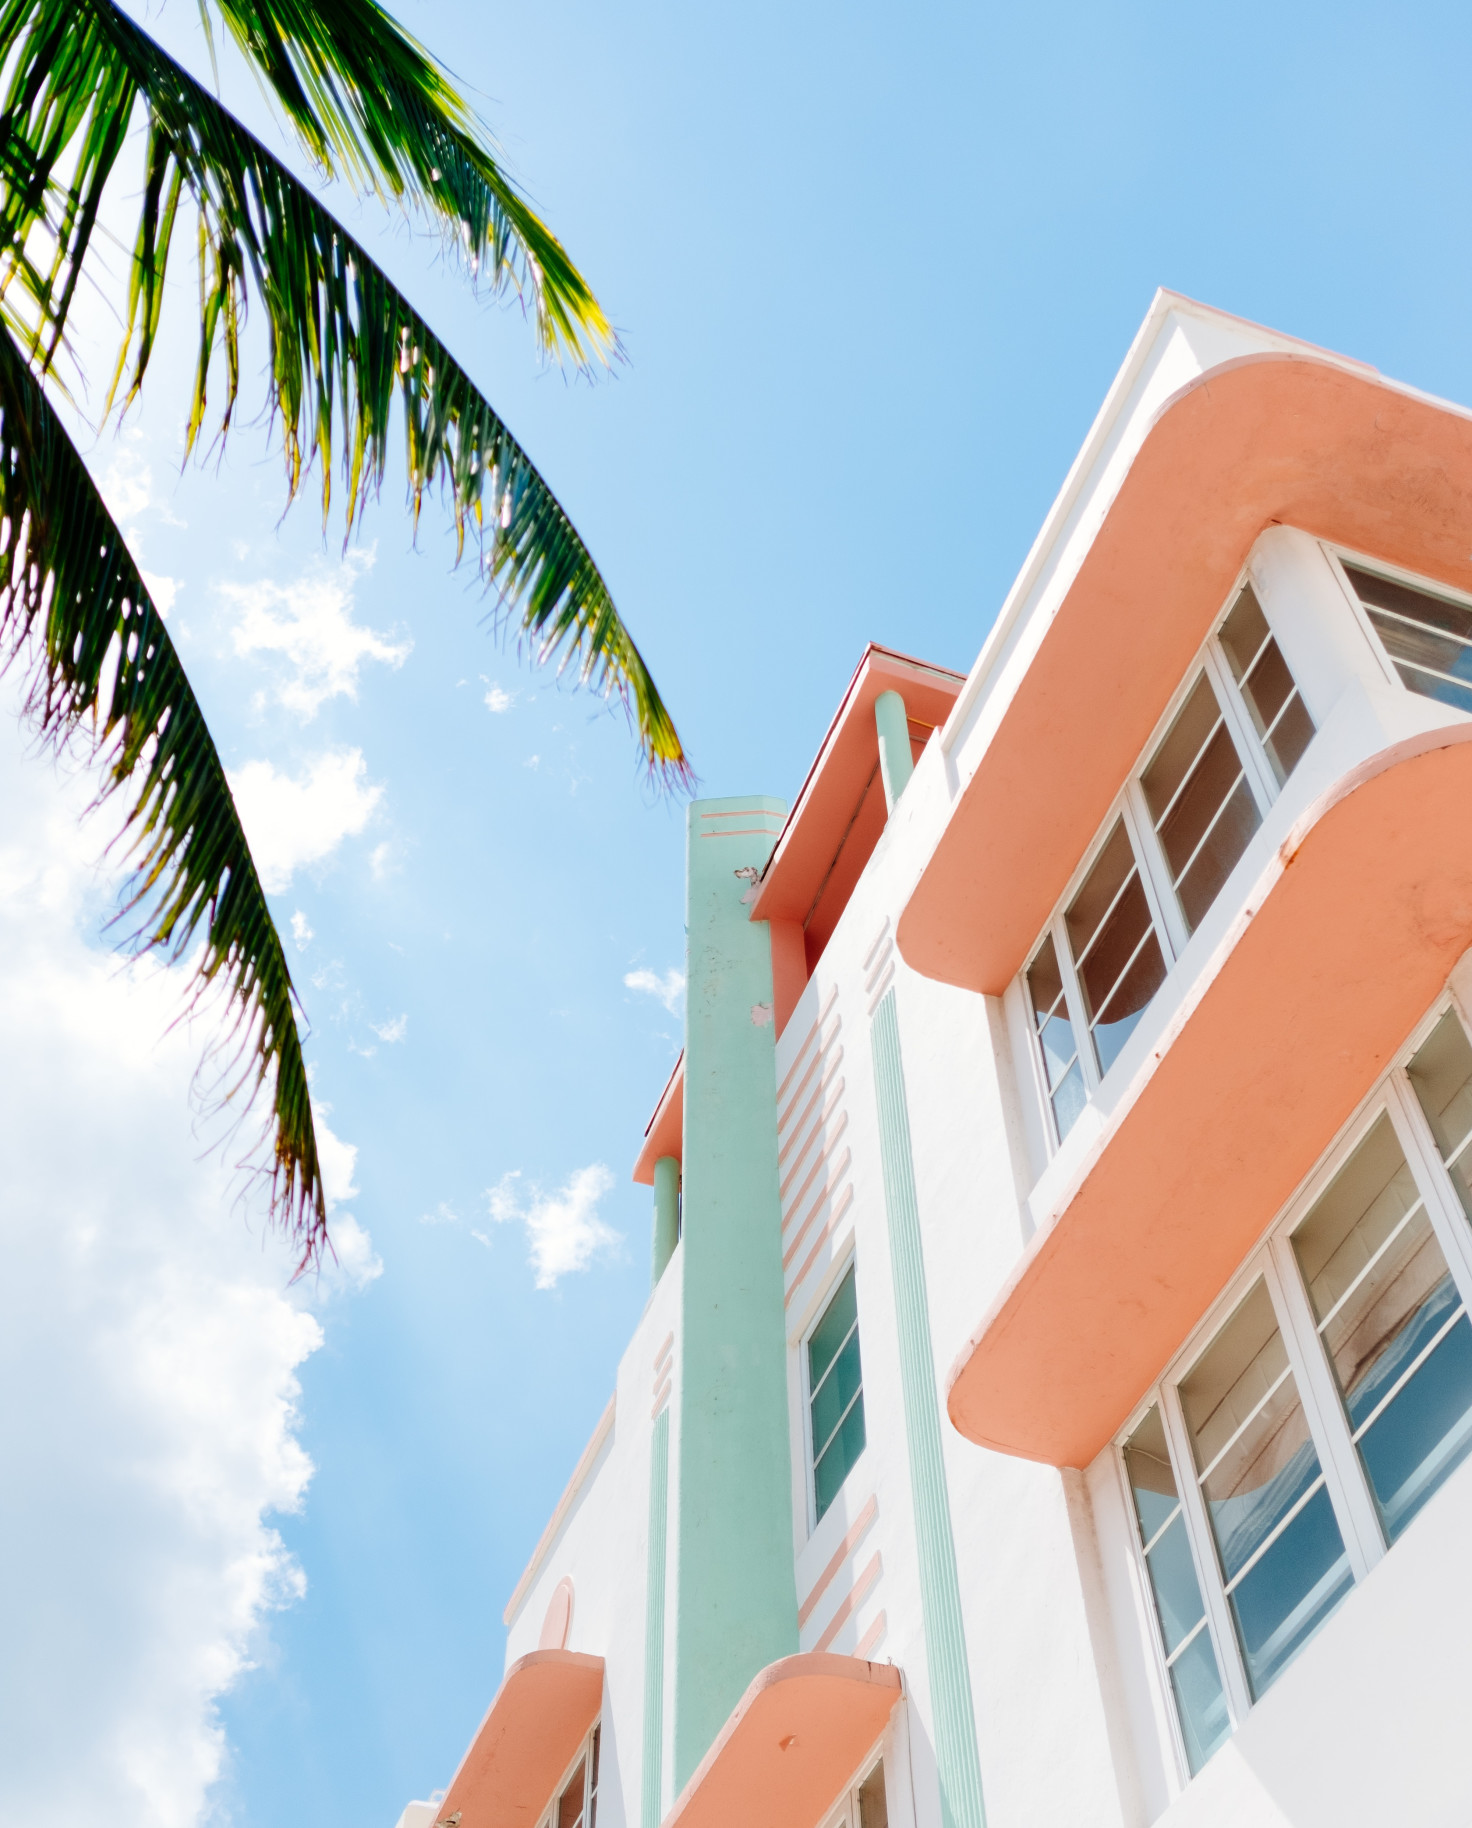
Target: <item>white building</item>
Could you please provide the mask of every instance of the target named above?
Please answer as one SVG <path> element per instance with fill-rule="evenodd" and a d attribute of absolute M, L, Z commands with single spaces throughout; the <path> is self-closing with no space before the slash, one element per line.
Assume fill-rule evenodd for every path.
<path fill-rule="evenodd" d="M 507 1676 L 443 1801 L 405 1816 L 467 1827 L 1064 1828 L 1462 1824 L 1472 1819 L 1472 1464 L 1472 1148 L 1472 416 L 1349 361 L 1164 293 L 1158 297 L 969 677 L 870 648 L 793 806 L 757 796 L 689 809 L 687 1037 L 635 1172 L 656 1187 L 655 1284 L 605 1414 L 508 1606 Z"/>

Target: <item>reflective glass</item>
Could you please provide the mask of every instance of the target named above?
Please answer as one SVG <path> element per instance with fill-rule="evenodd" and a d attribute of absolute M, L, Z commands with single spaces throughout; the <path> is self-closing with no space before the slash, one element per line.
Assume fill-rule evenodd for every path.
<path fill-rule="evenodd" d="M 1178 1386 L 1206 1505 L 1253 1692 L 1260 1695 L 1352 1584 L 1352 1575 L 1267 1289 L 1258 1281 Z"/>
<path fill-rule="evenodd" d="M 1140 780 L 1188 927 L 1194 929 L 1210 907 L 1259 824 L 1260 813 L 1208 678 L 1203 672 Z"/>
<path fill-rule="evenodd" d="M 1472 1090 L 1472 1048 L 1456 1012 L 1447 1011 L 1409 1065 L 1409 1077 L 1466 1215 L 1472 1219 Z"/>
<path fill-rule="evenodd" d="M 1388 1114 L 1382 1114 L 1296 1231 L 1292 1240 L 1356 1442 L 1391 1541 L 1472 1446 L 1472 1329 Z"/>
<path fill-rule="evenodd" d="M 821 1519 L 866 1445 L 854 1269 L 850 1267 L 808 1341 L 811 1432 L 816 1514 Z"/>
<path fill-rule="evenodd" d="M 1067 1011 L 1062 980 L 1052 936 L 1044 940 L 1026 974 L 1035 1033 L 1044 1076 L 1055 1117 L 1058 1138 L 1061 1143 L 1087 1100 L 1073 1027 Z"/>
<path fill-rule="evenodd" d="M 1101 1075 L 1112 1065 L 1165 975 L 1165 964 L 1125 825 L 1118 821 L 1068 910 L 1065 920 Z"/>
<path fill-rule="evenodd" d="M 1212 1639 L 1204 1623 L 1204 1607 L 1158 1406 L 1152 1408 L 1125 1445 L 1124 1456 L 1162 1640 L 1191 1768 L 1195 1772 L 1231 1729 Z"/>
<path fill-rule="evenodd" d="M 1280 785 L 1289 777 L 1316 730 L 1250 585 L 1242 589 L 1220 632 L 1220 641 L 1262 744 Z"/>
<path fill-rule="evenodd" d="M 1403 683 L 1414 692 L 1465 710 L 1472 710 L 1472 609 L 1426 591 L 1386 579 L 1347 563 L 1345 570 Z"/>

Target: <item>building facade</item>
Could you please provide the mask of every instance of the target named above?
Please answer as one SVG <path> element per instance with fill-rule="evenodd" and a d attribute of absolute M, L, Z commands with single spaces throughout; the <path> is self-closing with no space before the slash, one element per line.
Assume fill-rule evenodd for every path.
<path fill-rule="evenodd" d="M 1099 1828 L 1466 1823 L 1472 1816 L 1465 1696 L 1472 1690 L 1472 890 L 1472 788 L 1472 415 L 1333 355 L 1164 293 L 1159 295 L 969 676 L 871 647 L 793 804 L 754 795 L 689 808 L 686 1049 L 654 1113 L 634 1174 L 654 1189 L 653 1288 L 606 1411 L 509 1605 L 506 1679 L 442 1801 L 408 1808 L 404 1828 L 839 1828 Z"/>

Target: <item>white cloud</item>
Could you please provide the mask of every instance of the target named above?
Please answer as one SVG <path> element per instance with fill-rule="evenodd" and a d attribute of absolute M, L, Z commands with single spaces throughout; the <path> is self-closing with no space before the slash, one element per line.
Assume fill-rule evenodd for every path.
<path fill-rule="evenodd" d="M 540 759 L 539 754 L 533 754 L 524 761 L 523 766 L 528 769 L 535 770 L 539 768 Z"/>
<path fill-rule="evenodd" d="M 459 1222 L 459 1215 L 448 1202 L 440 1201 L 434 1211 L 420 1214 L 418 1222 L 423 1225 L 455 1224 Z"/>
<path fill-rule="evenodd" d="M 287 889 L 297 869 L 322 861 L 347 837 L 361 833 L 382 796 L 383 788 L 368 784 L 362 750 L 353 748 L 327 751 L 316 757 L 298 779 L 278 771 L 269 760 L 253 761 L 230 773 L 228 777 L 264 887 L 273 893 Z"/>
<path fill-rule="evenodd" d="M 413 649 L 411 640 L 395 640 L 353 621 L 353 587 L 359 574 L 373 564 L 373 553 L 353 552 L 335 572 L 320 564 L 291 583 L 219 584 L 219 593 L 241 613 L 231 633 L 237 655 L 279 655 L 288 669 L 276 688 L 277 700 L 308 722 L 326 700 L 343 694 L 356 701 L 360 669 L 370 660 L 398 668 Z"/>
<path fill-rule="evenodd" d="M 383 881 L 394 867 L 390 843 L 383 841 L 373 848 L 369 856 L 370 869 L 375 880 Z"/>
<path fill-rule="evenodd" d="M 407 1013 L 382 1024 L 369 1023 L 371 1028 L 381 1041 L 391 1044 L 403 1041 L 407 1032 Z"/>
<path fill-rule="evenodd" d="M 520 1222 L 525 1226 L 536 1288 L 550 1290 L 563 1275 L 585 1270 L 596 1255 L 615 1249 L 623 1237 L 598 1217 L 597 1206 L 616 1184 L 609 1168 L 600 1162 L 575 1170 L 558 1193 L 548 1195 L 535 1185 L 522 1192 L 519 1171 L 508 1172 L 487 1195 L 490 1217 L 496 1223 Z"/>
<path fill-rule="evenodd" d="M 326 1119 L 331 1107 L 313 1102 L 313 1117 L 321 1167 L 323 1186 L 329 1213 L 339 1204 L 357 1197 L 359 1192 L 354 1180 L 358 1150 L 356 1145 L 344 1142 L 329 1128 Z"/>
<path fill-rule="evenodd" d="M 509 692 L 497 683 L 491 682 L 483 700 L 491 713 L 502 714 L 510 710 L 515 702 L 516 696 L 515 692 Z"/>
<path fill-rule="evenodd" d="M 333 1218 L 330 1234 L 336 1261 L 329 1260 L 323 1271 L 323 1281 L 330 1288 L 344 1283 L 352 1290 L 360 1292 L 383 1274 L 383 1263 L 374 1250 L 370 1235 L 351 1214 L 341 1213 Z"/>
<path fill-rule="evenodd" d="M 21 757 L 23 739 L 8 711 L 0 723 L 0 1167 L 6 1197 L 0 1204 L 0 1385 L 16 1398 L 0 1405 L 0 1457 L 8 1496 L 0 1511 L 0 1557 L 11 1572 L 0 1652 L 0 1821 L 104 1820 L 113 1828 L 199 1828 L 228 1751 L 217 1703 L 261 1651 L 272 1611 L 301 1597 L 305 1585 L 271 1518 L 299 1507 L 313 1469 L 299 1439 L 299 1369 L 324 1338 L 301 1290 L 287 1292 L 292 1254 L 241 1223 L 230 1156 L 200 1156 L 187 1097 L 203 1034 L 169 1026 L 181 1007 L 179 975 L 152 964 L 124 967 L 91 940 L 109 888 L 89 867 L 110 832 L 102 817 L 75 824 L 93 786 Z M 338 1247 L 360 1281 L 372 1261 L 371 1245 L 337 1221 Z"/>
<path fill-rule="evenodd" d="M 166 575 L 152 572 L 140 567 L 140 573 L 154 603 L 163 619 L 167 620 L 172 610 L 181 586 L 180 581 Z"/>
<path fill-rule="evenodd" d="M 292 914 L 290 925 L 293 938 L 298 950 L 304 952 L 315 935 L 306 915 L 301 909 Z"/>
<path fill-rule="evenodd" d="M 125 443 L 116 451 L 101 478 L 99 488 L 110 513 L 115 521 L 131 520 L 149 508 L 153 501 L 153 482 L 151 466 L 140 454 Z"/>
<path fill-rule="evenodd" d="M 623 983 L 629 989 L 649 994 L 657 998 L 671 1015 L 678 1014 L 686 989 L 686 976 L 684 971 L 674 966 L 661 975 L 644 966 L 624 974 Z"/>

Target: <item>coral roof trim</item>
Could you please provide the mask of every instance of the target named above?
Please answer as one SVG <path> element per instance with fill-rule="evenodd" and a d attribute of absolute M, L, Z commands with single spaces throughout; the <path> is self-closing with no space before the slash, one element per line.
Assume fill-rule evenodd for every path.
<path fill-rule="evenodd" d="M 653 1185 L 655 1165 L 660 1158 L 668 1156 L 683 1160 L 683 1105 L 685 1058 L 683 1048 L 645 1130 L 645 1141 L 634 1166 L 632 1177 L 637 1184 Z"/>
<path fill-rule="evenodd" d="M 440 1806 L 440 1820 L 459 1813 L 462 1828 L 535 1828 L 555 1789 L 598 1716 L 602 1704 L 604 1659 L 564 1650 L 541 1650 L 520 1658 L 508 1671 Z"/>

